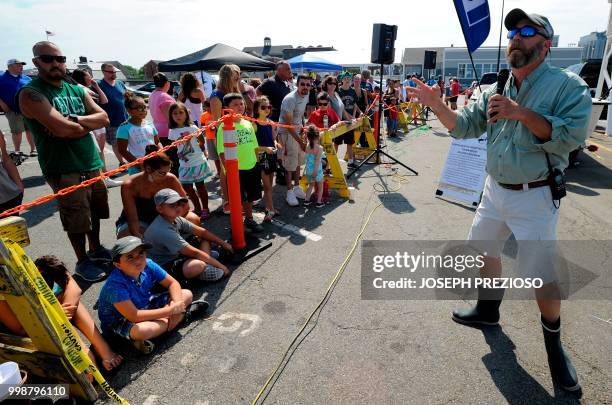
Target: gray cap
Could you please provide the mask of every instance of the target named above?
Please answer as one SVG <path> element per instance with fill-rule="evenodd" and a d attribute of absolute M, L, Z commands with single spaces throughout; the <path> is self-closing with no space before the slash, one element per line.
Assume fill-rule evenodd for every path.
<path fill-rule="evenodd" d="M 123 254 L 128 253 L 134 250 L 139 247 L 143 247 L 144 249 L 148 249 L 153 248 L 151 244 L 144 242 L 139 238 L 134 236 L 127 236 L 117 240 L 111 250 L 111 254 L 114 261 Z"/>
<path fill-rule="evenodd" d="M 537 14 L 528 14 L 519 8 L 515 8 L 509 12 L 506 16 L 504 21 L 505 27 L 509 30 L 514 29 L 520 20 L 524 19 L 528 19 L 534 24 L 544 28 L 545 32 L 549 39 L 553 39 L 554 31 L 547 17 Z"/>
<path fill-rule="evenodd" d="M 166 188 L 157 192 L 154 197 L 154 201 L 155 205 L 167 204 L 171 204 L 176 202 L 181 201 L 187 202 L 188 201 L 187 197 L 183 197 L 174 190 L 172 189 Z"/>
<path fill-rule="evenodd" d="M 7 62 L 7 66 L 9 66 L 13 64 L 17 64 L 26 65 L 26 62 L 24 62 L 18 59 L 9 59 Z"/>
<path fill-rule="evenodd" d="M 528 20 L 537 25 L 543 28 L 549 40 L 550 38 L 551 40 L 555 32 L 549 22 L 547 18 L 542 15 L 538 14 L 528 14 L 519 8 L 514 8 L 516 9 L 510 11 L 504 20 L 504 24 L 508 30 L 512 30 L 516 28 L 516 24 L 520 21 L 524 19 Z"/>

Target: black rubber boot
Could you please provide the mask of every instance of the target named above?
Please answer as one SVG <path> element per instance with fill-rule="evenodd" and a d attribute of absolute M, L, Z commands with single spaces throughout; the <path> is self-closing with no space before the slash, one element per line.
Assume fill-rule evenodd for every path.
<path fill-rule="evenodd" d="M 553 380 L 561 389 L 572 392 L 580 390 L 581 388 L 578 382 L 576 371 L 562 346 L 560 336 L 560 318 L 553 324 L 549 323 L 541 316 L 541 322 L 543 330 L 545 345 L 548 357 L 548 361 L 551 374 Z"/>
<path fill-rule="evenodd" d="M 479 289 L 478 294 L 479 298 L 476 305 L 474 307 L 467 309 L 460 309 L 453 311 L 452 319 L 458 323 L 470 325 L 473 324 L 491 326 L 497 325 L 500 317 L 499 310 L 502 300 L 504 292 L 504 289 Z"/>

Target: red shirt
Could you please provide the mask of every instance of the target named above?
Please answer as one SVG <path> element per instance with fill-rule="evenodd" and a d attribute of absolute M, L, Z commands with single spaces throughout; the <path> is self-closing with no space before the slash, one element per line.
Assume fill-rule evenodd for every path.
<path fill-rule="evenodd" d="M 337 115 L 333 109 L 328 106 L 328 108 L 325 112 L 320 109 L 313 111 L 308 118 L 309 123 L 314 125 L 321 129 L 325 128 L 324 127 L 323 118 L 324 114 L 328 116 L 328 128 L 340 121 L 339 117 Z"/>
<path fill-rule="evenodd" d="M 458 82 L 453 82 L 451 85 L 451 94 L 452 96 L 456 96 L 460 94 L 460 83 Z"/>

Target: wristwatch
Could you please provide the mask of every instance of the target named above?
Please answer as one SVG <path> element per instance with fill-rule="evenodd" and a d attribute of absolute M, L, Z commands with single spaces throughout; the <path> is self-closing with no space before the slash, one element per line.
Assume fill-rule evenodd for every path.
<path fill-rule="evenodd" d="M 78 123 L 78 115 L 74 114 L 65 114 L 67 115 L 63 115 L 71 121 L 75 123 Z"/>

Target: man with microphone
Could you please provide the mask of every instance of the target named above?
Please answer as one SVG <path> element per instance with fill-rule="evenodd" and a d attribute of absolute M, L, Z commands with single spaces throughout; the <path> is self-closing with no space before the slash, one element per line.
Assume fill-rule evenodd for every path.
<path fill-rule="evenodd" d="M 552 45 L 553 29 L 547 17 L 514 9 L 504 18 L 509 40 L 506 57 L 513 70 L 506 83 L 501 76 L 497 84 L 484 91 L 479 100 L 456 112 L 447 107 L 439 96 L 439 88 L 428 86 L 417 80 L 417 88 L 408 88 L 409 94 L 431 108 L 454 138 L 473 138 L 487 132 L 487 177 L 481 202 L 476 212 L 468 239 L 486 253 L 484 273 L 487 277 L 499 277 L 501 273 L 501 250 L 511 233 L 519 243 L 518 264 L 526 254 L 523 245 L 536 245 L 522 241 L 555 241 L 560 199 L 565 194 L 561 172 L 567 168 L 569 152 L 584 142 L 591 109 L 591 102 L 588 86 L 577 76 L 549 65 L 545 59 Z M 560 341 L 560 294 L 550 268 L 537 268 L 543 275 L 546 284 L 534 292 L 541 314 L 541 321 L 550 370 L 554 381 L 562 389 L 575 392 L 580 388 L 575 370 Z M 496 325 L 499 320 L 499 308 L 503 291 L 493 298 L 481 289 L 476 307 L 454 311 L 453 318 L 457 323 L 476 325 Z"/>

